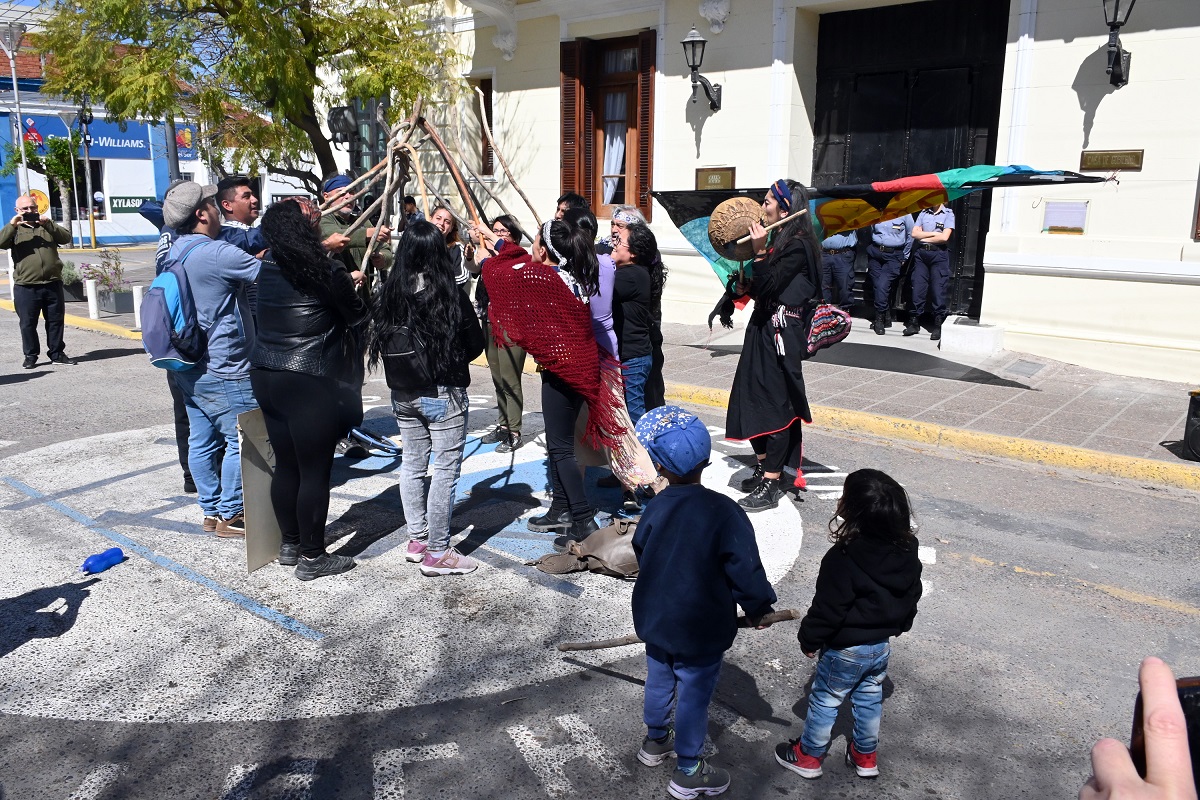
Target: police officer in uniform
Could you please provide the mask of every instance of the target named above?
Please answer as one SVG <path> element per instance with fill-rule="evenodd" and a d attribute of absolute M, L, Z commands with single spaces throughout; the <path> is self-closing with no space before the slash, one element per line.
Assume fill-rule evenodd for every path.
<path fill-rule="evenodd" d="M 890 300 L 892 289 L 911 250 L 912 240 L 913 218 L 907 214 L 899 218 L 876 223 L 871 230 L 871 243 L 867 250 L 869 275 L 873 284 L 875 313 L 872 329 L 879 335 L 884 335 L 886 327 L 890 327 Z"/>
<path fill-rule="evenodd" d="M 955 215 L 946 205 L 942 204 L 935 209 L 925 209 L 918 215 L 912 234 L 916 250 L 911 282 L 912 298 L 914 310 L 903 332 L 905 336 L 915 335 L 920 329 L 918 318 L 929 311 L 933 317 L 931 340 L 941 340 L 941 327 L 946 315 L 946 298 L 950 275 L 948 243 L 955 226 Z"/>
<path fill-rule="evenodd" d="M 855 247 L 857 242 L 857 235 L 853 230 L 827 237 L 822 242 L 822 292 L 825 302 L 833 304 L 848 310 L 853 304 Z"/>

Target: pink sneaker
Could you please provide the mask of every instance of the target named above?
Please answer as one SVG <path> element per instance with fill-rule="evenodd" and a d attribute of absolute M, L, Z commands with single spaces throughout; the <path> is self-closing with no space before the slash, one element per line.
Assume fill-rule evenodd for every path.
<path fill-rule="evenodd" d="M 427 549 L 427 540 L 423 539 L 410 539 L 407 545 L 406 560 L 411 563 L 419 563 L 424 560 Z"/>
<path fill-rule="evenodd" d="M 444 552 L 440 558 L 435 558 L 431 552 L 426 552 L 421 568 L 422 574 L 429 577 L 444 575 L 457 575 L 468 574 L 478 568 L 479 564 L 476 560 L 458 552 L 455 548 L 451 547 Z"/>

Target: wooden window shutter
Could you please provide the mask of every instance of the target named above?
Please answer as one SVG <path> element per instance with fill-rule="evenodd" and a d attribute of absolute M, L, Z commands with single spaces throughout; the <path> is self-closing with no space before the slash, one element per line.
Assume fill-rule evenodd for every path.
<path fill-rule="evenodd" d="M 654 84 L 656 71 L 657 31 L 650 30 L 639 33 L 639 50 L 638 100 L 637 121 L 637 171 L 635 204 L 647 220 L 651 220 L 653 201 L 651 196 L 653 173 L 653 150 Z"/>
<path fill-rule="evenodd" d="M 560 152 L 560 193 L 578 192 L 579 175 L 580 109 L 582 98 L 580 46 L 579 42 L 560 42 L 560 85 L 561 119 Z"/>

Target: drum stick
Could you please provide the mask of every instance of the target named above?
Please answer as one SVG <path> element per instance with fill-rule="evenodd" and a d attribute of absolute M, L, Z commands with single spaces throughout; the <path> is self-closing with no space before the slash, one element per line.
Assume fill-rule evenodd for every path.
<path fill-rule="evenodd" d="M 763 231 L 768 231 L 778 227 L 793 219 L 794 215 L 790 214 L 779 220 L 764 227 Z M 737 240 L 734 244 L 744 244 L 751 241 L 752 235 L 748 234 Z M 807 213 L 807 209 L 802 209 L 794 213 L 800 215 Z"/>

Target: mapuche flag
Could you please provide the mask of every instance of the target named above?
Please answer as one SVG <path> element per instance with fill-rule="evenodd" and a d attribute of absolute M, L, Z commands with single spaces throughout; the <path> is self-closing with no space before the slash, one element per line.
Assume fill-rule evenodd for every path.
<path fill-rule="evenodd" d="M 862 228 L 956 200 L 972 192 L 988 189 L 1103 182 L 1104 178 L 1057 170 L 1045 171 L 1023 166 L 976 165 L 968 167 L 865 184 L 850 184 L 810 189 L 810 210 L 816 235 L 819 240 L 838 233 Z M 715 252 L 708 238 L 709 217 L 719 203 L 740 194 L 762 200 L 768 190 L 764 189 L 672 191 L 653 192 L 687 240 L 708 260 L 722 283 L 741 267 L 740 263 Z"/>

